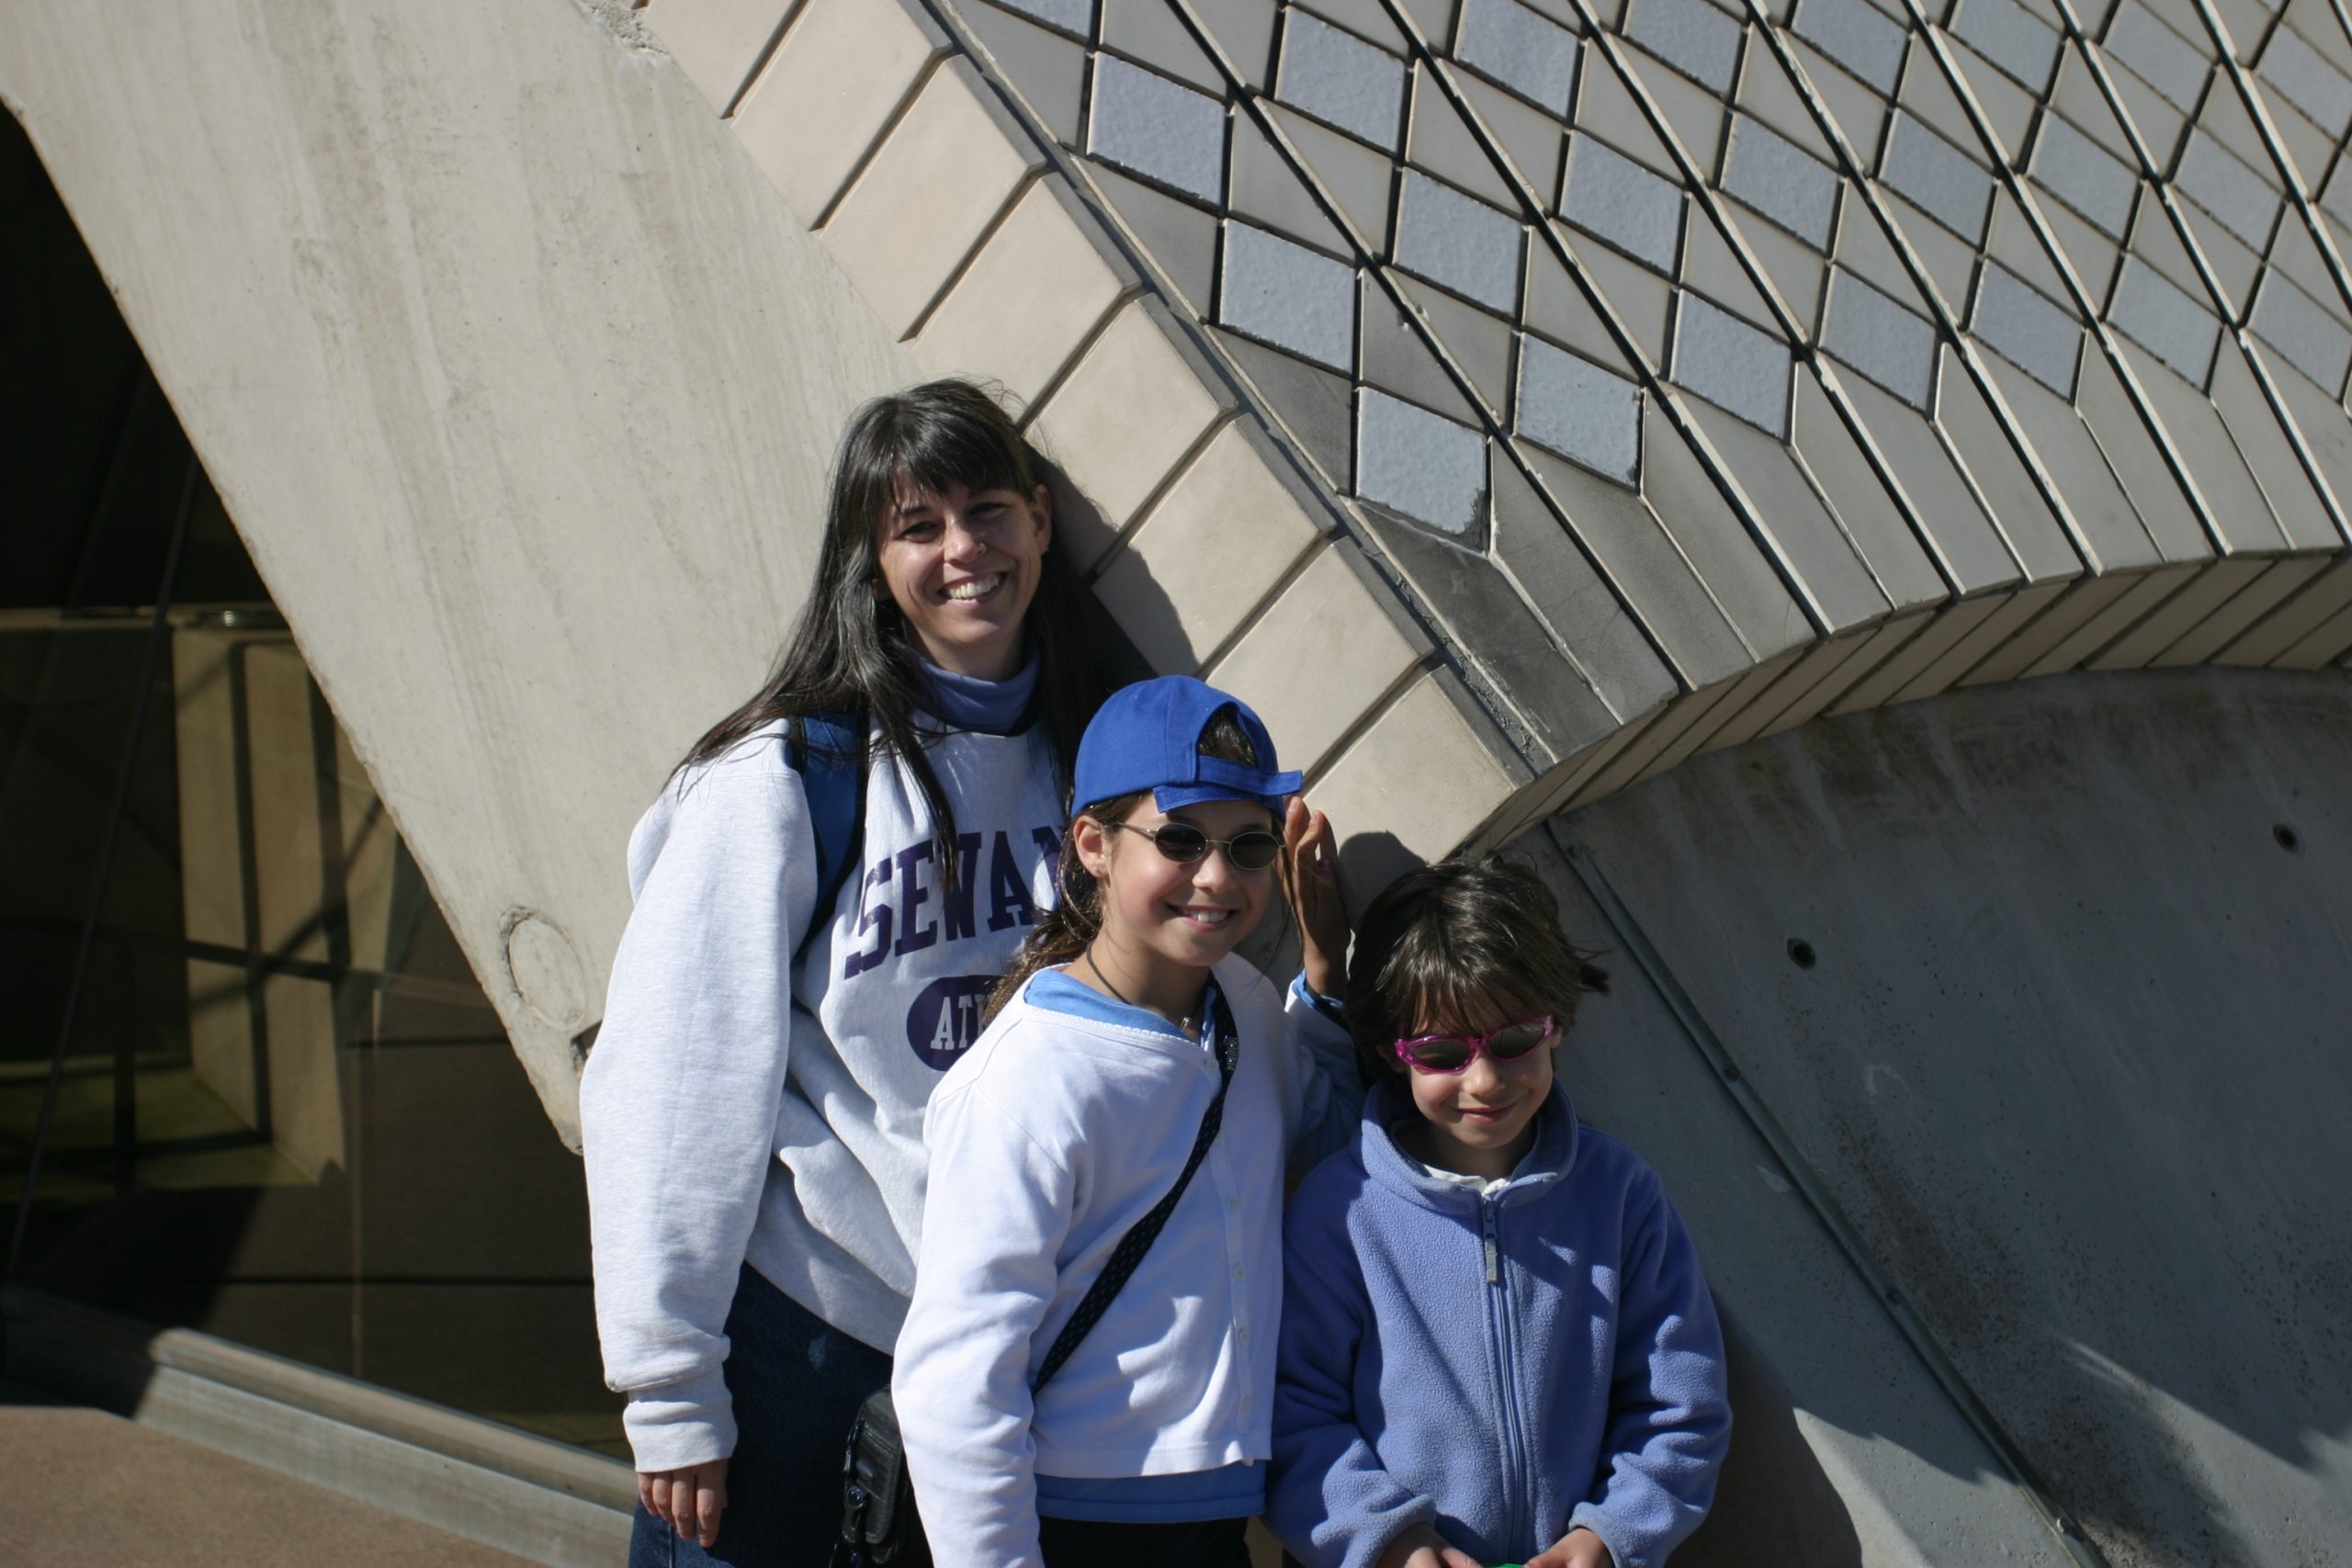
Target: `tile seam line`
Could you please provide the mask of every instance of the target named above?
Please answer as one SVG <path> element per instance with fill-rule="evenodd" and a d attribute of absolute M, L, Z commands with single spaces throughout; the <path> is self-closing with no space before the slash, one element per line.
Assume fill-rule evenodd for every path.
<path fill-rule="evenodd" d="M 1928 268 L 1901 226 L 1886 208 L 1862 157 L 1815 88 L 1808 72 L 1762 0 L 1747 0 L 1749 13 L 1764 40 L 1838 159 L 1844 173 L 1940 331 L 1941 342 L 1951 346 L 1978 396 L 1985 401 L 2002 434 L 2067 538 L 2086 576 L 2099 575 L 2106 570 L 2097 564 L 2102 556 L 2030 440 L 1981 356 L 1985 351 L 1950 312 Z M 2019 554 L 2000 524 L 1998 510 L 1979 495 L 2013 559 Z M 2133 521 L 2157 560 L 2163 557 L 2134 510 Z M 1962 92 L 1963 105 L 1975 109 L 1973 93 Z"/>
<path fill-rule="evenodd" d="M 2265 407 L 2295 454 L 2339 535 L 2335 548 L 2341 551 L 2352 536 L 2352 497 L 2338 499 L 2325 481 L 2315 457 L 2300 428 L 2288 414 L 2267 366 L 2255 356 L 2250 334 L 2253 305 L 2250 298 L 2243 312 L 2233 315 L 2219 275 L 2181 208 L 2173 175 L 2160 168 L 2136 121 L 2131 117 L 2103 46 L 2095 48 L 2087 34 L 2076 33 L 2077 46 L 2109 108 L 2121 127 L 2141 164 L 2141 180 L 2151 191 L 2197 272 L 2217 313 L 2261 389 Z M 2329 552 L 2295 544 L 2266 490 L 2265 498 L 2280 527 L 2282 558 Z M 2233 446 L 2260 489 L 2260 477 L 2233 433 L 2229 435 Z M 2188 135 L 2200 130 L 2197 118 L 2184 116 L 2183 148 Z M 2076 28 L 2076 20 L 2070 6 L 2064 12 L 2071 33 Z M 2259 258 L 2265 278 L 2273 268 L 2267 257 Z M 2209 80 L 2206 95 L 2221 90 L 2221 83 Z M 2126 248 L 2125 255 L 2136 254 Z"/>
<path fill-rule="evenodd" d="M 2216 559 L 2245 553 L 2228 547 L 2212 502 L 2195 482 L 2133 367 L 2104 314 L 2093 299 L 2023 174 L 1999 154 L 2000 141 L 1994 136 L 1988 118 L 1951 52 L 1953 46 L 1942 28 L 1930 20 L 1921 0 L 1903 0 L 1913 31 L 1928 51 L 1948 88 L 1958 97 L 1984 153 L 1993 155 L 1995 180 L 2016 204 L 2059 273 L 2088 331 L 2122 388 L 2146 435 L 2155 444 L 2177 487 L 2188 502 Z M 2039 152 L 2042 122 L 2056 112 L 2045 103 L 2039 107 L 2032 145 Z M 2079 32 L 2069 28 L 2062 33 L 2086 60 L 2089 43 Z M 2125 260 L 2136 259 L 2127 241 L 2118 243 L 2118 277 Z M 2211 398 L 2201 387 L 2198 395 Z"/>
<path fill-rule="evenodd" d="M 719 113 L 721 120 L 731 120 L 752 85 L 765 71 L 787 35 L 811 9 L 814 0 L 791 0 L 785 12 L 752 61 Z"/>
<path fill-rule="evenodd" d="M 2352 268 L 2313 208 L 2313 198 L 2297 171 L 2267 105 L 2256 88 L 2254 74 L 2226 45 L 2227 32 L 2212 0 L 2191 0 L 2218 51 L 2220 68 L 2228 74 L 2273 162 L 2347 306 L 2352 306 Z M 2284 3 L 2266 26 L 2256 53 L 2265 52 L 2278 30 L 2286 28 Z M 2348 35 L 2352 35 L 2352 21 L 2348 21 L 2341 0 L 2330 0 L 2330 11 Z M 2335 141 L 2337 159 L 2346 156 L 2345 138 Z"/>
<path fill-rule="evenodd" d="M 2031 1463 L 1969 1382 L 1919 1313 L 1883 1268 L 1823 1179 L 1716 1034 L 1591 854 L 1555 820 L 1545 824 L 1550 836 L 1630 955 L 1672 1012 L 1685 1035 L 1756 1135 L 1763 1142 L 1814 1215 L 1957 1411 L 2008 1473 L 2008 1480 L 2080 1568 L 2109 1568 L 2106 1559 L 2049 1493 Z"/>
<path fill-rule="evenodd" d="M 882 151 L 911 113 L 913 107 L 953 54 L 952 51 L 935 50 L 921 66 L 883 122 L 859 153 L 838 186 L 822 205 L 816 219 L 806 226 L 811 234 L 821 234 L 867 175 Z"/>
<path fill-rule="evenodd" d="M 1198 359 L 1210 367 L 1232 400 L 1171 472 L 1185 468 L 1208 439 L 1245 411 L 1257 416 L 1278 452 L 1317 502 L 1330 526 L 1317 529 L 1318 536 L 1347 538 L 1356 544 L 1429 649 L 1435 650 L 1459 672 L 1472 669 L 1466 654 L 1403 585 L 1403 576 L 1337 495 L 1327 493 L 1295 437 L 1206 329 L 1182 302 L 1148 250 L 1134 240 L 1074 152 L 1062 146 L 1017 90 L 1012 89 L 948 0 L 904 0 L 932 20 L 952 41 L 951 54 L 960 52 L 1001 106 L 1041 151 L 1047 167 L 1060 173 L 1133 275 L 1144 281 L 1144 295 L 1157 298 Z M 1537 770 L 1510 737 L 1510 728 L 1475 678 L 1464 681 L 1497 739 L 1532 773 Z M 1115 550 L 1164 495 L 1172 478 L 1165 474 L 1111 546 Z M 1195 36 L 1242 103 L 1250 102 L 1219 49 Z M 1172 0 L 1164 0 L 1190 33 L 1203 33 L 1194 17 Z M 1384 712 L 1394 692 L 1384 694 L 1374 712 Z M 1090 41 L 1087 70 L 1091 73 L 1094 45 Z M 1415 668 L 1431 658 L 1425 652 L 1416 655 Z M 944 54 L 932 62 L 925 73 L 937 69 Z M 911 94 L 898 110 L 903 116 Z"/>
<path fill-rule="evenodd" d="M 1702 208 L 1734 253 L 1751 287 L 1762 297 L 1792 350 L 1792 375 L 1809 371 L 1826 395 L 1842 428 L 1855 444 L 1920 551 L 1945 586 L 1945 603 L 1964 597 L 1907 494 L 1895 482 L 1839 379 L 1822 371 L 1820 348 L 1780 297 L 1780 290 L 1757 258 L 1742 228 L 1723 210 L 1727 198 L 1700 169 L 1673 131 L 1645 81 L 1621 58 L 1623 49 L 1639 47 L 1597 27 L 1597 20 L 1585 12 L 1594 38 L 1650 123 Z M 1794 387 L 1791 386 L 1790 436 L 1781 443 L 1799 465 L 1799 473 L 1887 604 L 1879 614 L 1822 634 L 1824 639 L 1882 622 L 1903 610 L 1838 508 L 1830 501 L 1811 462 L 1794 444 Z M 1826 292 L 1835 260 L 1825 254 L 1819 306 L 1825 325 Z M 1725 98 L 1722 117 L 1726 147 L 1738 107 L 1735 100 Z M 2024 566 L 2003 536 L 2002 547 L 2023 577 Z M 1747 512 L 1760 518 L 1763 507 L 1752 503 Z M 1727 476 L 1735 470 L 1725 459 L 1721 466 Z M 1825 625 L 1824 616 L 1815 614 L 1816 626 Z"/>
<path fill-rule="evenodd" d="M 1497 174 L 1522 204 L 1521 224 L 1530 224 L 1570 276 L 1617 347 L 1680 438 L 1691 449 L 1702 471 L 1741 525 L 1741 528 L 1819 639 L 1833 633 L 1811 607 L 1811 594 L 1798 585 L 1801 579 L 1734 486 L 1712 446 L 1703 440 L 1695 420 L 1680 403 L 1680 389 L 1668 382 L 1631 338 L 1555 231 L 1546 205 L 1497 146 L 1485 123 L 1452 76 L 1451 62 L 1440 55 L 1400 0 L 1380 0 L 1393 23 L 1407 39 L 1413 57 L 1430 63 L 1430 79 L 1436 84 Z M 1672 530 L 1663 526 L 1660 530 L 1754 663 L 1764 660 Z M 1580 51 L 1600 38 L 1600 30 L 1588 8 L 1578 0 L 1575 10 L 1586 29 L 1579 39 Z M 1635 92 L 1641 91 L 1612 56 L 1607 63 Z M 1679 321 L 1679 280 L 1669 280 L 1676 291 L 1672 298 L 1675 319 Z M 1517 434 L 1498 430 L 1499 434 L 1515 447 Z M 1574 130 L 1564 116 L 1561 120 L 1564 135 Z M 1640 100 L 1645 117 L 1652 117 L 1646 97 Z M 1604 572 L 1602 577 L 1615 588 L 1614 579 Z"/>

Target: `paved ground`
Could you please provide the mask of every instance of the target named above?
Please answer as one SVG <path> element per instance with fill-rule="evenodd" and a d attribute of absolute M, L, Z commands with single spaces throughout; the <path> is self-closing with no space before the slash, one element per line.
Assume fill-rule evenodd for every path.
<path fill-rule="evenodd" d="M 0 1568 L 62 1568 L 79 1563 L 116 1568 L 306 1568 L 330 1563 L 341 1568 L 518 1568 L 526 1561 L 98 1411 L 60 1404 L 18 1386 L 0 1383 Z"/>

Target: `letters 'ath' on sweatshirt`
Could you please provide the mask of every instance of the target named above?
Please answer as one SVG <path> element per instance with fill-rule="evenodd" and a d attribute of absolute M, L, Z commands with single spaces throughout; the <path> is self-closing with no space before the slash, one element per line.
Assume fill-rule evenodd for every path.
<path fill-rule="evenodd" d="M 977 1037 L 982 1003 L 1051 895 L 1063 819 L 1043 730 L 942 733 L 926 752 L 956 815 L 956 881 L 944 886 L 931 818 L 910 771 L 894 757 L 876 761 L 867 779 L 862 852 L 832 909 L 817 912 L 816 855 L 805 795 L 776 726 L 673 779 L 634 829 L 627 857 L 634 909 L 614 964 L 604 1021 L 581 1084 L 599 1327 L 608 1383 L 631 1396 L 625 1419 L 638 1470 L 666 1470 L 730 1455 L 736 1430 L 723 1375 L 724 1325 L 742 1262 L 833 1325 L 884 1351 L 893 1347 L 911 1289 L 923 1198 L 922 1111 L 935 1086 Z M 793 965 L 810 920 L 824 922 Z"/>
<path fill-rule="evenodd" d="M 1220 1078 L 1210 1051 L 1182 1034 L 1046 1009 L 1023 987 L 942 1084 L 926 1116 L 933 1201 L 924 1224 L 915 1298 L 898 1347 L 893 1392 L 923 1521 L 941 1561 L 967 1568 L 1040 1568 L 1035 1477 L 1108 1478 L 1187 1474 L 1268 1457 L 1276 1337 L 1282 1299 L 1280 1213 L 1285 1159 L 1294 1145 L 1319 1152 L 1351 1135 L 1356 1121 L 1355 1064 L 1345 1032 L 1292 988 L 1286 998 L 1241 958 L 1229 955 L 1214 968 L 1235 1021 L 1241 1049 L 1216 1138 L 1160 1235 L 1114 1303 L 1033 1404 L 1029 1380 L 1120 1240 L 1177 1182 Z"/>
<path fill-rule="evenodd" d="M 1367 1568 L 1404 1529 L 1421 1522 L 1482 1562 L 1524 1562 L 1579 1526 L 1598 1533 L 1620 1568 L 1653 1568 L 1699 1524 L 1711 1502 L 1730 1426 L 1720 1327 L 1689 1236 L 1652 1169 L 1621 1142 L 1579 1122 L 1558 1086 L 1539 1113 L 1537 1142 L 1508 1182 L 1485 1190 L 1433 1173 L 1396 1149 L 1388 1126 L 1416 1114 L 1407 1097 L 1385 1082 L 1374 1091 L 1354 1147 L 1326 1160 L 1298 1190 L 1287 1216 L 1285 1294 L 1268 1521 L 1307 1568 Z"/>

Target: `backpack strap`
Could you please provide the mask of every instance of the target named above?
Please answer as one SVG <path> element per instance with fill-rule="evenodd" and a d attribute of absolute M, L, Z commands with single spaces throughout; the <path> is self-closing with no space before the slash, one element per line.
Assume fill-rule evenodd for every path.
<path fill-rule="evenodd" d="M 819 896 L 792 958 L 796 968 L 818 930 L 827 920 L 848 877 L 858 868 L 862 853 L 867 777 L 871 761 L 864 716 L 847 713 L 808 714 L 791 721 L 786 739 L 786 761 L 802 780 L 817 854 Z"/>

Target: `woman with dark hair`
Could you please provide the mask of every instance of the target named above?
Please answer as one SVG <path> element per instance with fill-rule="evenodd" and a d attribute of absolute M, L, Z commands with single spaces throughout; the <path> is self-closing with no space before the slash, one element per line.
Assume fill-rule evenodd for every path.
<path fill-rule="evenodd" d="M 1101 696 L 1099 665 L 1081 644 L 1082 592 L 1053 545 L 1052 496 L 1005 410 L 974 385 L 942 380 L 867 403 L 850 423 L 837 457 L 817 580 L 773 678 L 696 742 L 633 833 L 628 852 L 634 911 L 615 962 L 605 1020 L 581 1086 L 599 1325 L 608 1382 L 629 1396 L 626 1423 L 640 1483 L 631 1562 L 821 1563 L 840 1516 L 842 1445 L 858 1404 L 890 1380 L 892 1347 L 907 1306 L 924 1197 L 922 1114 L 933 1086 L 977 1034 L 985 998 L 1053 893 L 1077 739 Z"/>

